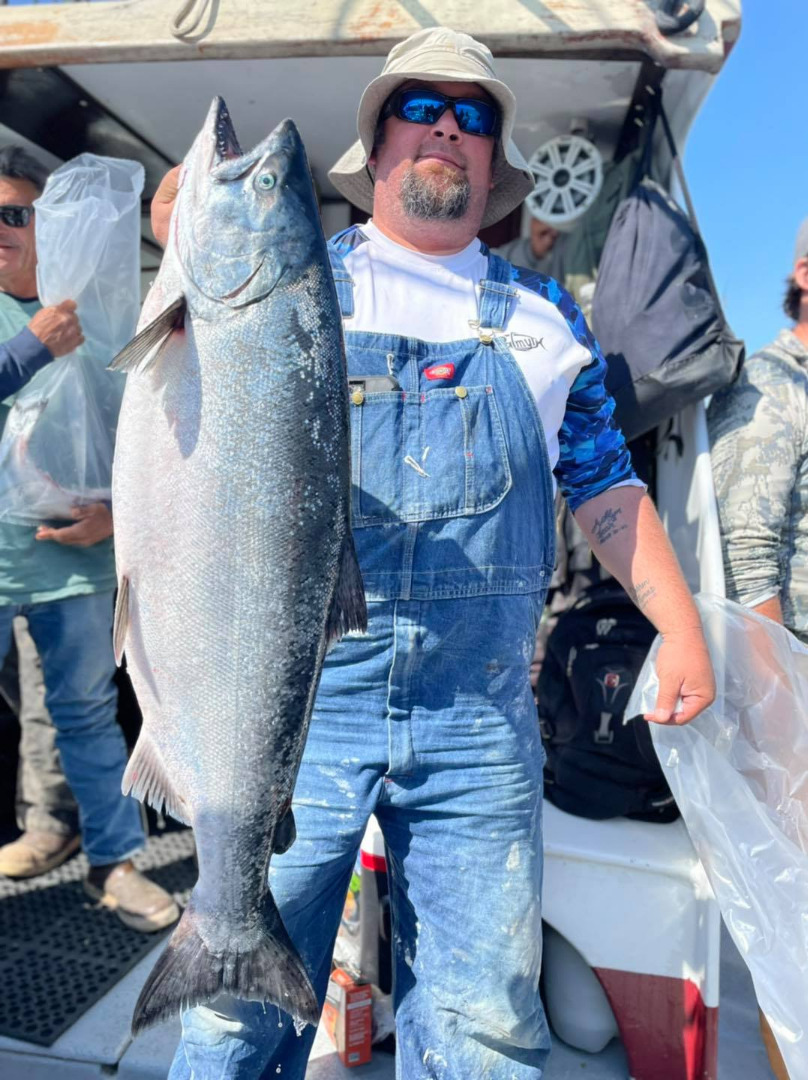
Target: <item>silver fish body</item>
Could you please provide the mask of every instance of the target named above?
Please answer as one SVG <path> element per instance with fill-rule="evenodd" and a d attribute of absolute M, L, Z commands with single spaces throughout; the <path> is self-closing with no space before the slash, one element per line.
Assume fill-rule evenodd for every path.
<path fill-rule="evenodd" d="M 267 885 L 268 860 L 295 839 L 291 800 L 327 643 L 345 631 L 367 625 L 364 597 L 351 534 L 348 392 L 340 316 L 305 153 L 294 124 L 286 120 L 250 154 L 240 153 L 224 103 L 217 99 L 185 163 L 164 262 L 144 308 L 140 333 L 115 364 L 130 371 L 120 417 L 113 478 L 113 506 L 119 586 L 115 649 L 123 649 L 144 717 L 142 731 L 124 779 L 124 789 L 194 826 L 200 875 L 187 909 L 135 1007 L 134 1031 L 187 1006 L 211 1000 L 221 991 L 275 1003 L 299 1019 L 314 1022 L 319 1008 L 307 974 L 283 926 Z"/>

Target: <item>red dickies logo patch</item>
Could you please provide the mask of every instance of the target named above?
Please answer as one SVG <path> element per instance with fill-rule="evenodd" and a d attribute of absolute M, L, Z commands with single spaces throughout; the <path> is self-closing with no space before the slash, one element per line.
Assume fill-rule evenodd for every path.
<path fill-rule="evenodd" d="M 424 373 L 427 379 L 432 380 L 445 380 L 453 378 L 455 373 L 455 365 L 451 363 L 436 365 L 426 369 Z"/>

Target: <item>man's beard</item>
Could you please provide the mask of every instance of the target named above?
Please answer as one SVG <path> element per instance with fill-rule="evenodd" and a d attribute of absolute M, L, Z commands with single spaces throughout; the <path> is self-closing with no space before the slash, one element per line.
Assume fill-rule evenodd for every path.
<path fill-rule="evenodd" d="M 425 175 L 416 172 L 415 167 L 411 165 L 402 179 L 401 188 L 402 207 L 406 216 L 423 220 L 458 220 L 467 213 L 471 192 L 470 184 L 465 174 L 447 166 L 437 171 L 431 170 Z"/>

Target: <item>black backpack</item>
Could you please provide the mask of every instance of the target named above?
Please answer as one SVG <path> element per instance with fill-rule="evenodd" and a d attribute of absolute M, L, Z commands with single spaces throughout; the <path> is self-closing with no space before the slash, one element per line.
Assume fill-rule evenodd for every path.
<path fill-rule="evenodd" d="M 671 822 L 679 813 L 653 748 L 648 723 L 639 716 L 624 723 L 624 711 L 656 632 L 650 622 L 637 610 L 621 587 L 612 581 L 592 588 L 562 615 L 549 637 L 537 687 L 539 719 L 547 760 L 545 768 L 545 796 L 562 810 L 589 819 L 603 819 L 623 816 L 644 821 Z"/>
<path fill-rule="evenodd" d="M 730 384 L 738 374 L 745 350 L 726 322 L 668 121 L 660 105 L 659 114 L 688 211 L 686 215 L 660 185 L 647 177 L 639 181 L 615 212 L 601 257 L 590 322 L 607 361 L 606 387 L 615 399 L 615 421 L 629 441 L 650 430 L 691 404 Z M 647 169 L 651 140 L 649 131 L 641 172 Z"/>

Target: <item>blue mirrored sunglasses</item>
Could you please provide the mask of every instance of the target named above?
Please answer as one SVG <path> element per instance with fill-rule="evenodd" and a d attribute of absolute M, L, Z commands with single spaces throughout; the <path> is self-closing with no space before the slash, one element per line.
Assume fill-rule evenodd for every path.
<path fill-rule="evenodd" d="M 451 108 L 459 129 L 466 134 L 482 136 L 494 136 L 498 132 L 500 120 L 499 112 L 495 105 L 483 100 L 471 98 L 453 98 L 430 89 L 414 88 L 397 92 L 388 100 L 382 112 L 381 119 L 393 116 L 411 123 L 426 125 L 435 124 L 447 109 Z"/>

